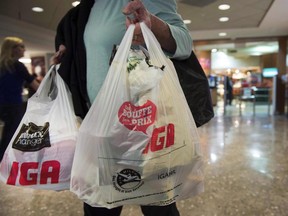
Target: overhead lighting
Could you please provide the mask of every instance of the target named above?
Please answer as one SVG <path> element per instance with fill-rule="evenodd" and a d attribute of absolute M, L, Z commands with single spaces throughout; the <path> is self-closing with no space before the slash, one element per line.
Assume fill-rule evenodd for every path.
<path fill-rule="evenodd" d="M 222 36 L 227 36 L 227 33 L 226 32 L 222 32 L 218 34 L 219 36 L 224 37 Z"/>
<path fill-rule="evenodd" d="M 184 20 L 182 21 L 186 24 L 190 24 L 191 22 L 191 20 Z"/>
<path fill-rule="evenodd" d="M 37 12 L 43 12 L 45 10 L 43 8 L 39 7 L 34 7 L 33 6 L 32 11 Z"/>
<path fill-rule="evenodd" d="M 222 4 L 218 6 L 218 9 L 221 10 L 226 10 L 230 9 L 230 5 L 228 4 Z"/>
<path fill-rule="evenodd" d="M 216 154 L 212 153 L 211 152 L 210 157 L 212 163 L 217 161 L 218 158 Z"/>
<path fill-rule="evenodd" d="M 221 22 L 225 22 L 229 21 L 229 17 L 220 17 L 219 20 Z"/>
<path fill-rule="evenodd" d="M 79 1 L 74 1 L 73 3 L 72 1 L 72 6 L 75 7 L 81 2 Z"/>
<path fill-rule="evenodd" d="M 249 152 L 251 152 L 252 157 L 257 158 L 261 158 L 261 152 L 257 150 L 253 150 L 253 149 Z"/>
<path fill-rule="evenodd" d="M 264 54 L 265 53 L 259 52 L 253 52 L 249 55 L 254 56 L 260 56 Z"/>
<path fill-rule="evenodd" d="M 214 48 L 210 51 L 213 53 L 217 52 L 218 50 L 215 48 Z"/>
<path fill-rule="evenodd" d="M 29 58 L 21 58 L 18 60 L 24 64 L 30 64 L 31 63 L 31 59 Z"/>

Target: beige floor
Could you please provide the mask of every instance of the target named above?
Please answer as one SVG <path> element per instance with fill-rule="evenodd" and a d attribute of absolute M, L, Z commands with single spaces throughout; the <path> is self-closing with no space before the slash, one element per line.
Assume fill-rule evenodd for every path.
<path fill-rule="evenodd" d="M 239 108 L 234 105 L 226 108 L 224 113 L 223 107 L 216 108 L 216 117 L 206 125 L 199 129 L 206 163 L 205 174 L 205 192 L 197 197 L 176 203 L 182 216 L 277 216 L 288 216 L 288 116 L 279 116 L 267 115 L 267 107 L 257 107 L 255 117 L 253 114 L 251 105 L 245 103 L 246 107 L 242 107 L 243 111 L 240 117 Z M 71 193 L 67 191 L 62 192 L 40 191 L 7 186 L 0 182 L 0 216 L 82 216 L 82 203 Z M 137 206 L 124 206 L 121 216 L 140 216 L 141 212 Z"/>

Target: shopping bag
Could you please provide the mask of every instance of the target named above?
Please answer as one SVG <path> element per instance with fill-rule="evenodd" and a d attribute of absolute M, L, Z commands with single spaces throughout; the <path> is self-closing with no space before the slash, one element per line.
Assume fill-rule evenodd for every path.
<path fill-rule="evenodd" d="M 199 138 L 194 120 L 180 85 L 172 62 L 165 56 L 152 32 L 141 22 L 141 27 L 151 60 L 140 58 L 131 51 L 131 42 L 135 26 L 131 25 L 127 30 L 109 69 L 107 76 L 95 100 L 80 127 L 76 147 L 71 176 L 71 191 L 77 195 L 79 199 L 92 206 L 99 206 L 110 208 L 127 204 L 152 205 L 167 205 L 179 200 L 189 198 L 203 191 L 203 178 L 202 174 L 203 164 L 200 148 Z M 145 60 L 148 62 L 145 69 Z"/>
<path fill-rule="evenodd" d="M 28 100 L 27 109 L 19 125 L 6 150 L 0 166 L 0 180 L 9 185 L 28 187 L 36 189 L 59 190 L 65 190 L 69 189 L 70 183 L 70 177 L 76 141 L 76 137 L 78 129 L 77 121 L 74 113 L 71 96 L 70 92 L 62 79 L 56 71 L 56 66 L 52 66 L 45 76 L 35 94 Z"/>
<path fill-rule="evenodd" d="M 198 59 L 193 50 L 192 50 L 191 54 L 188 58 L 183 60 L 171 59 L 176 70 L 178 77 L 189 107 L 191 111 L 197 127 L 199 127 L 209 122 L 214 116 L 214 112 L 210 90 L 210 89 L 207 77 L 203 69 L 198 60 Z"/>

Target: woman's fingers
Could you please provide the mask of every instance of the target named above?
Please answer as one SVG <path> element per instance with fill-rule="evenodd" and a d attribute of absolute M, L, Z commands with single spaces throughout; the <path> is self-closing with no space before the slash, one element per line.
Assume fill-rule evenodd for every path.
<path fill-rule="evenodd" d="M 52 56 L 50 60 L 50 64 L 57 64 L 61 63 L 61 59 L 66 50 L 66 47 L 65 46 L 61 44 L 59 47 L 59 50 Z"/>
<path fill-rule="evenodd" d="M 130 2 L 123 8 L 123 10 L 122 11 L 125 16 L 126 14 L 126 24 L 127 28 L 130 24 L 135 24 L 135 27 L 133 39 L 132 43 L 138 45 L 142 44 L 144 43 L 144 39 L 141 31 L 140 24 L 138 23 L 143 22 L 150 28 L 151 28 L 151 23 L 150 14 L 146 9 L 142 2 L 139 0 L 135 0 Z"/>

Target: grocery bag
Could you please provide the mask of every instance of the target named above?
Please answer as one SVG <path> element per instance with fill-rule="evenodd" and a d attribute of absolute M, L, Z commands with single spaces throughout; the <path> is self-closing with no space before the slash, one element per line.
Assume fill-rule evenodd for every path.
<path fill-rule="evenodd" d="M 74 112 L 71 95 L 66 85 L 60 76 L 56 71 L 56 66 L 52 66 L 45 76 L 36 92 L 32 97 L 28 99 L 27 109 L 19 125 L 6 150 L 0 165 L 0 180 L 9 185 L 22 186 L 36 189 L 59 190 L 69 190 L 71 169 L 74 155 L 78 127 L 76 118 Z"/>
<path fill-rule="evenodd" d="M 78 198 L 90 205 L 111 208 L 127 204 L 152 205 L 168 205 L 176 201 L 194 196 L 203 191 L 203 162 L 197 130 L 194 120 L 178 80 L 173 64 L 164 54 L 157 40 L 151 31 L 145 24 L 141 22 L 141 27 L 150 58 L 141 56 L 138 51 L 131 50 L 131 42 L 135 26 L 131 25 L 127 30 L 109 69 L 107 76 L 95 100 L 80 127 L 76 147 L 71 176 L 71 191 L 76 194 Z"/>

